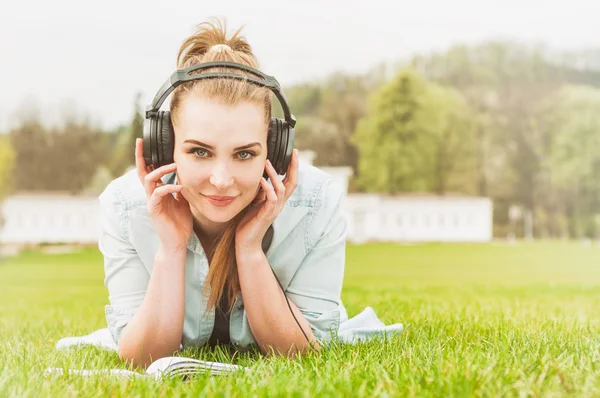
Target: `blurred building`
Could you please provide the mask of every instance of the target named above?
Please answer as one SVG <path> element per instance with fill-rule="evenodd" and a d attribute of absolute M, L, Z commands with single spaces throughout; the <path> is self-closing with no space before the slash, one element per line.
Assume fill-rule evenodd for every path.
<path fill-rule="evenodd" d="M 100 230 L 99 205 L 96 195 L 83 195 L 74 196 L 67 193 L 33 193 L 29 194 L 20 194 L 7 197 L 2 204 L 2 213 L 4 224 L 0 232 L 0 244 L 20 245 L 50 243 L 92 244 L 97 242 Z"/>
<path fill-rule="evenodd" d="M 493 216 L 493 208 L 491 200 L 487 198 L 453 196 L 415 195 L 385 196 L 374 194 L 351 194 L 346 197 L 346 211 L 348 215 L 349 231 L 349 240 L 355 243 L 361 243 L 369 241 L 418 242 L 488 242 L 492 240 Z"/>
<path fill-rule="evenodd" d="M 335 183 L 345 192 L 344 211 L 347 215 L 349 230 L 348 241 L 355 243 L 374 241 L 419 242 L 486 242 L 492 240 L 492 201 L 488 198 L 455 196 L 413 195 L 390 196 L 374 194 L 348 194 L 348 181 L 352 174 L 351 167 L 319 167 L 332 176 Z M 74 196 L 69 194 L 51 193 L 38 193 L 20 194 L 7 197 L 2 205 L 4 224 L 0 232 L 0 245 L 32 245 L 45 243 L 96 244 L 100 231 L 98 193 Z M 312 165 L 315 154 L 310 151 L 301 151 L 299 158 Z"/>

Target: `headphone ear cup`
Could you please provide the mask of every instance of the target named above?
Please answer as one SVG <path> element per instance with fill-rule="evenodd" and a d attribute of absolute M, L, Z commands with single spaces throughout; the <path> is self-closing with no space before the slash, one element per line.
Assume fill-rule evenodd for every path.
<path fill-rule="evenodd" d="M 288 125 L 288 123 L 281 119 L 277 118 L 272 118 L 270 123 L 267 142 L 268 152 L 268 158 L 271 162 L 279 175 L 283 175 L 286 173 L 290 163 L 293 149 L 295 136 L 294 129 Z"/>
<path fill-rule="evenodd" d="M 280 135 L 278 119 L 273 117 L 270 121 L 267 139 L 267 147 L 268 153 L 267 157 L 277 171 L 277 161 Z M 263 176 L 268 179 L 268 174 L 265 172 Z"/>
<path fill-rule="evenodd" d="M 153 144 L 155 134 L 153 134 L 153 130 L 157 121 L 155 117 L 149 117 L 144 120 L 143 129 L 143 155 L 146 166 L 150 166 L 154 164 L 153 158 L 154 158 L 152 149 L 153 147 L 152 142 Z"/>
<path fill-rule="evenodd" d="M 295 135 L 295 131 L 294 127 L 290 127 L 287 122 L 283 121 L 283 128 L 285 140 L 283 140 L 282 145 L 282 151 L 281 168 L 282 170 L 281 174 L 285 174 L 287 172 L 292 156 L 294 147 Z"/>
<path fill-rule="evenodd" d="M 275 169 L 276 169 L 279 175 L 284 175 L 288 169 L 284 167 L 285 152 L 287 141 L 287 124 L 282 119 L 278 119 L 278 128 L 279 134 L 278 147 L 277 152 L 278 156 L 276 160 L 276 165 Z"/>
<path fill-rule="evenodd" d="M 160 111 L 158 114 L 157 138 L 156 143 L 156 151 L 158 159 L 158 163 L 155 168 L 170 164 L 174 162 L 173 158 L 174 150 L 174 131 L 169 111 Z"/>
<path fill-rule="evenodd" d="M 273 139 L 269 140 L 269 145 L 273 147 L 273 151 L 269 158 L 278 174 L 281 175 L 285 175 L 288 169 L 291 159 L 294 143 L 294 128 L 290 127 L 286 121 L 274 117 L 271 122 Z"/>

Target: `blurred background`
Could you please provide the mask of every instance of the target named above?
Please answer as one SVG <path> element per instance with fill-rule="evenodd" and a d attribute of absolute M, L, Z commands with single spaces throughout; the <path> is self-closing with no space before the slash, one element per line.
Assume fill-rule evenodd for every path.
<path fill-rule="evenodd" d="M 95 244 L 98 232 L 97 196 L 107 184 L 133 166 L 134 137 L 142 137 L 143 110 L 176 67 L 177 49 L 198 23 L 215 16 L 226 20 L 230 34 L 244 24 L 243 34 L 252 46 L 264 72 L 276 77 L 283 87 L 298 120 L 295 140 L 304 160 L 331 173 L 347 193 L 344 204 L 350 227 L 350 242 L 384 241 L 403 242 L 443 241 L 478 242 L 547 239 L 582 240 L 591 244 L 600 238 L 600 50 L 600 2 L 577 0 L 555 4 L 536 0 L 474 1 L 318 1 L 290 2 L 269 0 L 220 2 L 114 1 L 95 3 L 60 0 L 55 2 L 29 1 L 11 3 L 0 13 L 0 191 L 3 215 L 0 242 L 4 250 L 49 243 Z"/>

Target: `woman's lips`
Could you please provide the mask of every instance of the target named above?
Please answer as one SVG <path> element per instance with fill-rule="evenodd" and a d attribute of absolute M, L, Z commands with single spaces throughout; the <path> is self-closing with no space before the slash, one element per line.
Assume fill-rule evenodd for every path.
<path fill-rule="evenodd" d="M 226 206 L 233 202 L 233 201 L 237 197 L 227 196 L 211 196 L 203 195 L 212 205 L 220 207 Z"/>

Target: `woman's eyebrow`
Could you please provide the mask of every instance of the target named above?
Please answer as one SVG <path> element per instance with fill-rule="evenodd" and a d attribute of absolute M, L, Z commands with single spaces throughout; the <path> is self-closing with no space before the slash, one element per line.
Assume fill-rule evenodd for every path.
<path fill-rule="evenodd" d="M 262 145 L 258 142 L 255 142 L 248 144 L 238 147 L 237 147 L 233 150 L 241 150 L 250 148 L 256 146 L 258 146 L 262 148 Z"/>
<path fill-rule="evenodd" d="M 209 149 L 213 150 L 216 149 L 214 148 L 215 147 L 197 140 L 191 139 L 189 139 L 184 141 L 184 143 L 189 143 L 194 144 L 205 147 Z M 258 142 L 255 142 L 248 144 L 234 148 L 235 151 L 240 150 L 246 149 L 250 148 L 254 146 L 258 146 L 262 148 L 262 145 Z"/>

